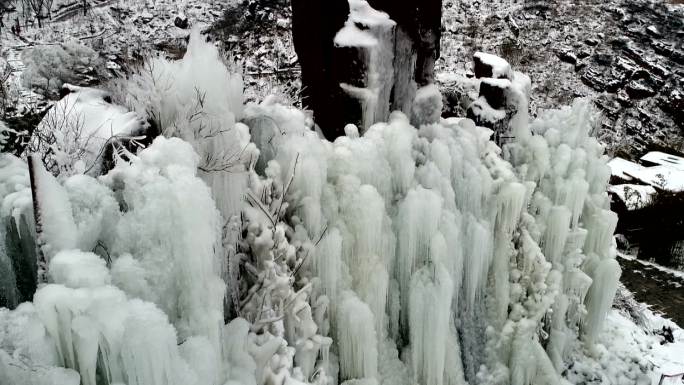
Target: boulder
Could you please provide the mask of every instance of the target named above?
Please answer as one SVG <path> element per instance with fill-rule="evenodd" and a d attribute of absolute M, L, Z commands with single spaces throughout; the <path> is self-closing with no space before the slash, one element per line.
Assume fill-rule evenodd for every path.
<path fill-rule="evenodd" d="M 483 78 L 512 79 L 512 71 L 510 66 L 507 61 L 497 56 L 481 52 L 476 52 L 473 58 L 474 70 L 476 78 Z"/>
<path fill-rule="evenodd" d="M 511 82 L 506 79 L 498 79 L 486 78 L 481 81 L 479 92 L 479 96 L 484 97 L 488 104 L 495 109 L 503 109 L 506 105 L 506 94 L 509 90 L 511 86 Z"/>
<path fill-rule="evenodd" d="M 175 17 L 174 21 L 174 25 L 179 28 L 182 29 L 187 29 L 189 26 L 189 22 L 187 17 L 183 15 L 179 15 Z"/>

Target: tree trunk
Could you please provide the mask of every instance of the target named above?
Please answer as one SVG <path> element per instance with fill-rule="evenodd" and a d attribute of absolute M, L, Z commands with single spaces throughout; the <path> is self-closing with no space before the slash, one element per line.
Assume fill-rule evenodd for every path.
<path fill-rule="evenodd" d="M 43 167 L 41 161 L 37 155 L 33 154 L 28 156 L 28 165 L 33 205 L 35 227 L 37 243 L 36 247 L 37 261 L 37 284 L 47 283 L 47 273 L 48 269 L 47 262 L 41 246 L 42 222 L 41 209 L 37 191 L 38 187 L 36 174 L 39 168 Z"/>

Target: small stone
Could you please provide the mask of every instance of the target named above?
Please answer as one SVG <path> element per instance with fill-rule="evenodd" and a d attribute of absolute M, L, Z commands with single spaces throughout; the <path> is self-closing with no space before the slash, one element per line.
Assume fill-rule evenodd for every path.
<path fill-rule="evenodd" d="M 576 64 L 578 59 L 576 55 L 573 52 L 564 50 L 562 51 L 557 52 L 557 56 L 558 56 L 560 60 L 571 64 Z"/>
<path fill-rule="evenodd" d="M 594 46 L 598 45 L 600 41 L 598 39 L 592 38 L 590 38 L 585 40 L 585 44 L 586 44 L 590 46 Z"/>
<path fill-rule="evenodd" d="M 631 81 L 626 88 L 627 93 L 631 99 L 641 99 L 645 98 L 650 97 L 657 93 L 642 81 Z"/>

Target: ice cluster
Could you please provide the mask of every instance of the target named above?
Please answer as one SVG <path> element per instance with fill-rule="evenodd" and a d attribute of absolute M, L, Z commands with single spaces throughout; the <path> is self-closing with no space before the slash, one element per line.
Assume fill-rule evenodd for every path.
<path fill-rule="evenodd" d="M 460 118 L 441 119 L 434 114 L 440 101 L 432 87 L 419 92 L 412 117 L 394 111 L 387 122 L 373 124 L 362 134 L 352 125 L 333 143 L 320 138 L 304 112 L 268 100 L 258 105 L 241 105 L 241 80 L 222 64 L 215 48 L 195 34 L 185 59 L 175 63 L 157 59 L 151 69 L 130 79 L 131 92 L 117 96 L 138 113 L 154 116 L 163 134 L 138 154 L 119 148 L 114 169 L 99 177 L 80 175 L 55 178 L 32 156 L 30 170 L 23 161 L 4 155 L 0 158 L 1 234 L 12 242 L 0 242 L 1 303 L 15 310 L 0 309 L 0 384 L 265 385 L 329 384 L 365 385 L 564 384 L 562 374 L 578 351 L 591 351 L 614 296 L 619 275 L 612 238 L 617 219 L 605 191 L 610 173 L 600 144 L 591 137 L 594 116 L 588 101 L 578 100 L 570 107 L 548 112 L 529 123 L 524 110 L 512 122 L 513 139 L 501 149 L 491 141 L 492 131 Z M 15 277 L 29 281 L 22 269 L 27 258 L 45 262 L 34 279 L 35 295 L 23 296 Z M 32 241 L 36 244 L 33 254 L 19 247 Z"/>

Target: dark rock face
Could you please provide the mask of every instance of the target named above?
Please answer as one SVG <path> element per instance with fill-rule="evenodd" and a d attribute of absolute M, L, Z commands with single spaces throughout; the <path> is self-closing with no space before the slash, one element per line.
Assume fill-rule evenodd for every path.
<path fill-rule="evenodd" d="M 340 77 L 338 73 L 351 71 L 352 63 L 345 66 L 335 62 L 334 47 L 333 39 L 335 35 L 343 26 L 349 14 L 349 3 L 345 0 L 332 0 L 324 2 L 316 0 L 292 0 L 292 30 L 293 40 L 302 72 L 302 101 L 305 107 L 313 110 L 316 123 L 321 127 L 325 127 L 324 132 L 329 139 L 342 135 L 345 117 L 350 114 L 354 116 L 358 115 L 359 111 L 347 111 L 344 101 L 345 95 L 336 80 Z"/>
<path fill-rule="evenodd" d="M 354 123 L 362 127 L 368 123 L 362 102 L 347 86 L 347 92 L 339 84 L 345 84 L 360 90 L 369 85 L 368 71 L 371 58 L 367 47 L 336 47 L 333 40 L 338 31 L 344 26 L 350 12 L 348 0 L 331 0 L 323 2 L 318 0 L 292 0 L 292 31 L 294 44 L 302 70 L 302 100 L 305 107 L 313 110 L 314 119 L 326 137 L 331 140 L 344 134 L 344 128 L 347 123 Z M 378 101 L 383 104 L 375 110 L 382 112 L 397 109 L 410 114 L 410 103 L 416 87 L 431 83 L 434 78 L 434 64 L 439 55 L 439 45 L 441 34 L 441 0 L 427 0 L 413 3 L 399 2 L 391 0 L 369 0 L 370 6 L 389 15 L 396 23 L 394 30 L 381 36 L 381 44 L 392 48 L 396 55 L 384 72 L 391 72 L 384 80 L 383 87 L 388 87 L 387 97 Z M 377 116 L 374 120 L 387 118 L 387 116 Z"/>
<path fill-rule="evenodd" d="M 183 29 L 187 29 L 189 26 L 189 22 L 186 16 L 176 16 L 174 20 L 174 25 L 179 28 Z"/>

